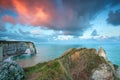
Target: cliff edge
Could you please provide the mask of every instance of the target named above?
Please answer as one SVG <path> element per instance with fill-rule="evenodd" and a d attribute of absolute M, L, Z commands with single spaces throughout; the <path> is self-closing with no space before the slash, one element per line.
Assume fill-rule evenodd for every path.
<path fill-rule="evenodd" d="M 120 80 L 118 75 L 117 72 L 118 66 L 111 63 L 111 62 L 106 59 L 105 50 L 102 48 L 99 49 L 98 52 L 94 49 L 80 48 L 81 49 L 72 48 L 65 52 L 65 54 L 59 58 L 56 59 L 48 62 L 40 63 L 35 66 L 26 68 L 24 69 L 26 74 L 26 79 L 29 80 Z"/>
<path fill-rule="evenodd" d="M 0 41 L 0 61 L 4 61 L 2 60 L 6 59 L 10 56 L 14 56 L 24 54 L 26 53 L 31 54 L 36 54 L 36 49 L 34 43 L 25 41 Z"/>

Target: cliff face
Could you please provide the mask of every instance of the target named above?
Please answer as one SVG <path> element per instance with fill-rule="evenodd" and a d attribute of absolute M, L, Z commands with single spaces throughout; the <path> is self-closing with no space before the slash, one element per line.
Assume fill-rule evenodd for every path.
<path fill-rule="evenodd" d="M 27 77 L 28 80 L 32 80 L 33 79 L 32 75 L 33 77 L 34 75 L 34 80 L 38 79 L 36 80 L 119 80 L 119 77 L 117 73 L 117 67 L 119 66 L 114 65 L 111 63 L 102 55 L 100 55 L 104 53 L 102 51 L 98 51 L 97 53 L 96 49 L 88 49 L 84 48 L 78 49 L 73 48 L 65 52 L 65 53 L 62 57 L 55 59 L 55 60 L 44 63 L 37 64 L 37 65 L 32 67 L 26 68 L 25 69 Z M 101 50 L 103 50 L 102 48 Z"/>
<path fill-rule="evenodd" d="M 23 54 L 28 51 L 25 50 L 28 50 L 28 48 L 31 54 L 36 54 L 36 50 L 34 45 L 35 44 L 31 42 L 19 41 L 0 41 L 0 61 L 4 59 L 10 57 L 8 56 L 17 55 Z"/>

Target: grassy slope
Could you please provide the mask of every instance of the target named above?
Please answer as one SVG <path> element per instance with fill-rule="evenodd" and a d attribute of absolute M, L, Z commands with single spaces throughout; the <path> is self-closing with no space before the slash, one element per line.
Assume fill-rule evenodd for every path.
<path fill-rule="evenodd" d="M 51 61 L 43 63 L 40 63 L 35 66 L 27 68 L 24 69 L 26 74 L 26 79 L 31 78 L 33 74 L 37 73 L 39 75 L 34 79 L 37 80 L 79 80 L 80 77 L 82 79 L 80 80 L 85 80 L 89 79 L 89 78 L 91 74 L 92 69 L 96 68 L 100 65 L 98 64 L 106 63 L 106 61 L 101 57 L 96 54 L 96 50 L 94 49 L 85 49 L 87 48 L 77 49 L 74 48 L 72 49 L 66 53 L 61 57 Z"/>
<path fill-rule="evenodd" d="M 64 80 L 66 77 L 64 71 L 61 66 L 61 65 L 58 60 L 53 60 L 55 61 L 50 61 L 46 63 L 40 63 L 35 66 L 27 68 L 24 69 L 26 73 L 26 78 L 30 77 L 32 74 L 37 73 L 40 75 L 35 79 L 38 80 L 49 80 L 47 79 L 52 80 Z"/>

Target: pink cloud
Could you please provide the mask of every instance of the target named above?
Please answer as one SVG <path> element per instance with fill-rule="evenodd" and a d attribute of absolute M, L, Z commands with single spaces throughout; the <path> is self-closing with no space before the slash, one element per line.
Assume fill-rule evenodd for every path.
<path fill-rule="evenodd" d="M 17 12 L 18 15 L 17 22 L 23 24 L 27 24 L 35 26 L 47 26 L 48 28 L 52 26 L 56 26 L 56 25 L 60 27 L 61 28 L 67 25 L 68 25 L 68 23 L 72 22 L 73 17 L 72 10 L 70 11 L 71 10 L 66 10 L 63 15 L 61 12 L 60 14 L 57 8 L 56 7 L 56 6 L 53 1 L 47 0 L 34 0 L 36 1 L 30 0 L 9 0 L 8 2 L 4 0 L 2 0 L 0 4 L 4 7 L 9 9 L 13 9 L 16 13 Z M 5 21 L 9 22 L 7 21 L 13 22 L 15 21 L 14 18 L 13 18 L 10 16 L 4 16 L 5 18 L 4 22 Z"/>
<path fill-rule="evenodd" d="M 6 15 L 2 17 L 2 21 L 5 22 L 7 22 L 15 24 L 17 22 L 15 20 L 12 16 Z"/>

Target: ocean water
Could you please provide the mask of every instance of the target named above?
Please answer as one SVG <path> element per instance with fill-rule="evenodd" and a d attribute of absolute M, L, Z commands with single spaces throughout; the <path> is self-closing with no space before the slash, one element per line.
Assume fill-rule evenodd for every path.
<path fill-rule="evenodd" d="M 120 42 L 119 44 L 115 43 L 116 44 L 111 43 L 97 44 L 93 43 L 95 44 L 90 43 L 88 44 L 37 44 L 36 46 L 37 50 L 37 54 L 35 56 L 25 55 L 20 56 L 16 58 L 16 61 L 24 67 L 32 66 L 38 63 L 47 61 L 52 60 L 59 57 L 63 55 L 65 51 L 71 48 L 80 48 L 84 47 L 89 48 L 96 48 L 98 51 L 99 47 L 103 47 L 105 50 L 107 54 L 107 58 L 112 62 L 115 64 L 119 65 L 120 67 Z"/>

